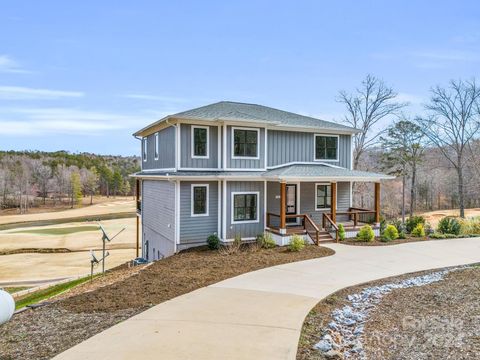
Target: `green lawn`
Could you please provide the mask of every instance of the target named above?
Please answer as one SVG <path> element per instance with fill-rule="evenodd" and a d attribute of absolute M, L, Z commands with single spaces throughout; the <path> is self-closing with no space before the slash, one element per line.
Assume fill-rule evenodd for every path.
<path fill-rule="evenodd" d="M 84 226 L 80 226 L 60 228 L 48 228 L 42 229 L 20 230 L 11 233 L 20 234 L 27 234 L 50 235 L 66 235 L 75 233 L 79 232 L 94 231 L 99 230 L 99 227 L 95 225 L 88 225 Z"/>
<path fill-rule="evenodd" d="M 7 287 L 3 289 L 5 290 L 5 291 L 11 294 L 16 293 L 14 292 L 18 292 L 31 288 L 29 287 Z"/>
<path fill-rule="evenodd" d="M 90 276 L 80 278 L 72 281 L 52 286 L 48 288 L 34 292 L 21 299 L 16 302 L 16 310 L 24 307 L 28 305 L 34 304 L 50 298 L 68 290 L 74 287 L 86 282 L 90 280 Z M 94 278 L 100 275 L 102 274 L 94 275 Z"/>

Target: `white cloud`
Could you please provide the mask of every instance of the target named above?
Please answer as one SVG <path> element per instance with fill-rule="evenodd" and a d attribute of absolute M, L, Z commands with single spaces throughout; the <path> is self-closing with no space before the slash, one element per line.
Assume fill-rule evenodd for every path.
<path fill-rule="evenodd" d="M 146 94 L 130 93 L 132 94 L 128 94 L 122 95 L 123 97 L 133 99 L 147 100 L 154 101 L 158 101 L 176 103 L 183 103 L 189 101 L 186 99 L 181 98 L 166 96 L 160 95 Z"/>
<path fill-rule="evenodd" d="M 73 108 L 38 108 L 34 109 L 12 108 L 0 108 L 0 135 L 20 136 L 40 136 L 58 134 L 96 136 L 108 131 L 124 129 L 134 129 L 148 122 L 148 120 L 133 116 L 108 112 L 89 111 Z"/>
<path fill-rule="evenodd" d="M 6 55 L 0 55 L 0 72 L 5 73 L 30 73 L 30 71 L 23 69 L 18 62 L 11 58 L 10 56 Z"/>
<path fill-rule="evenodd" d="M 75 97 L 75 98 L 82 97 L 85 95 L 83 92 L 73 91 L 67 91 L 44 89 L 24 87 L 14 86 L 0 86 L 0 100 L 20 100 L 43 99 L 56 99 L 68 97 L 68 98 Z"/>

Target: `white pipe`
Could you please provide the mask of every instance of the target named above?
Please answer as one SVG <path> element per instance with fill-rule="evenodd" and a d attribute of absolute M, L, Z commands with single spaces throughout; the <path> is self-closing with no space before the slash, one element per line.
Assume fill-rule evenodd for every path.
<path fill-rule="evenodd" d="M 15 310 L 15 302 L 12 296 L 7 292 L 3 290 L 0 290 L 0 325 L 9 321 L 13 315 L 13 314 Z"/>

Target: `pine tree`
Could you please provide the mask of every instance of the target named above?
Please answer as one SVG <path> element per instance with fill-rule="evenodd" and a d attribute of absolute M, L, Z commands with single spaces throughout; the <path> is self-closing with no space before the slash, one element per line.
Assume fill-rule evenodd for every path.
<path fill-rule="evenodd" d="M 82 195 L 82 188 L 79 173 L 75 171 L 71 173 L 70 179 L 71 187 L 71 206 L 73 209 L 74 205 L 78 205 L 81 203 Z"/>

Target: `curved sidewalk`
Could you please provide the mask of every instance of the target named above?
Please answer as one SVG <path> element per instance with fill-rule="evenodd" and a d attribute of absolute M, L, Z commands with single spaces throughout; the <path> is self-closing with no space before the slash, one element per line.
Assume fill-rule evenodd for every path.
<path fill-rule="evenodd" d="M 298 341 L 304 318 L 315 304 L 326 296 L 342 288 L 386 277 L 424 270 L 480 262 L 480 238 L 471 238 L 409 243 L 390 246 L 368 247 L 328 244 L 337 253 L 333 256 L 272 267 L 242 275 L 187 294 L 158 305 L 111 328 L 60 354 L 55 359 L 209 359 L 295 359 Z"/>

